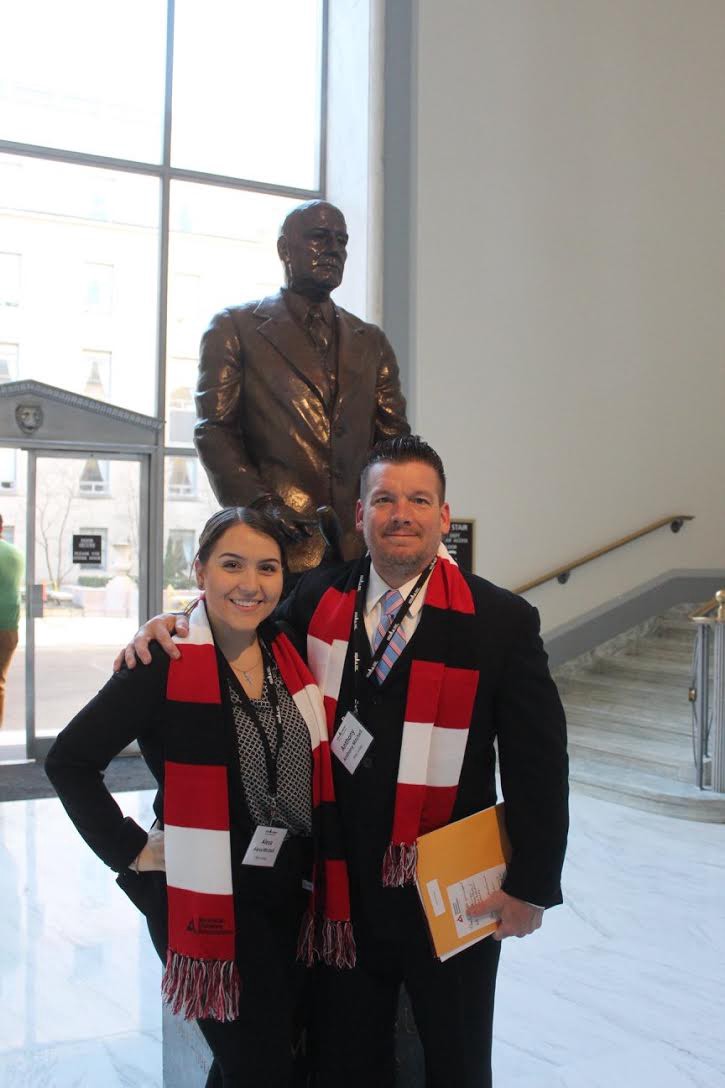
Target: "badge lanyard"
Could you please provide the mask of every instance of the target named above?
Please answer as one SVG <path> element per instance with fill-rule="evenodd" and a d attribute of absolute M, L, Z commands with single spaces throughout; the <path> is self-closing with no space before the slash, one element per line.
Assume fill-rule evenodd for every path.
<path fill-rule="evenodd" d="M 271 661 L 264 645 L 260 639 L 260 644 L 270 702 L 274 715 L 276 730 L 276 747 L 273 753 L 266 731 L 263 726 L 258 713 L 251 700 L 240 683 L 239 690 L 245 711 L 257 731 L 264 753 L 268 782 L 268 797 L 270 809 L 269 821 L 272 825 L 276 814 L 278 779 L 278 760 L 283 741 L 283 728 L 281 711 Z"/>
<path fill-rule="evenodd" d="M 433 570 L 437 560 L 437 555 L 420 575 L 410 592 L 402 602 L 391 623 L 371 659 L 370 664 L 365 672 L 365 678 L 369 680 L 373 675 L 389 644 L 393 639 Z M 354 652 L 354 707 L 353 712 L 357 718 L 359 711 L 360 663 L 361 637 L 367 637 L 364 624 L 364 607 L 370 570 L 361 572 L 357 588 L 356 605 L 353 624 Z"/>

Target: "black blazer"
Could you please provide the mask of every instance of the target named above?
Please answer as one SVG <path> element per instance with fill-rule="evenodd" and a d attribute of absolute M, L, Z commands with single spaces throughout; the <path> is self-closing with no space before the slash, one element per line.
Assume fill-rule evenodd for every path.
<path fill-rule="evenodd" d="M 473 595 L 477 615 L 470 617 L 469 666 L 478 668 L 480 677 L 452 819 L 460 819 L 496 802 L 496 749 L 513 853 L 503 889 L 517 898 L 546 907 L 562 902 L 560 881 L 568 828 L 568 768 L 565 717 L 540 638 L 538 612 L 523 599 L 480 578 L 464 573 Z M 415 653 L 417 630 L 381 688 L 370 688 L 364 709 L 365 723 L 376 739 L 366 760 L 352 777 L 333 759 L 336 786 L 351 865 L 362 880 L 380 882 L 381 860 L 390 838 L 409 667 Z M 280 611 L 302 637 L 324 591 L 331 585 L 344 588 L 351 565 L 322 569 L 304 576 Z M 338 718 L 352 706 L 352 652 L 347 654 L 338 706 Z M 419 624 L 426 623 L 424 609 Z"/>

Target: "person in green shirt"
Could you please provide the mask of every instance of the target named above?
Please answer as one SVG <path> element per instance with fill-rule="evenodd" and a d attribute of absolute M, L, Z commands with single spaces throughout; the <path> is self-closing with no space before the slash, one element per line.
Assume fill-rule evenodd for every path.
<path fill-rule="evenodd" d="M 3 520 L 0 514 L 0 727 L 2 727 L 4 715 L 5 691 L 9 667 L 18 642 L 19 609 L 20 605 L 20 585 L 23 569 L 23 556 L 17 548 L 2 538 Z"/>

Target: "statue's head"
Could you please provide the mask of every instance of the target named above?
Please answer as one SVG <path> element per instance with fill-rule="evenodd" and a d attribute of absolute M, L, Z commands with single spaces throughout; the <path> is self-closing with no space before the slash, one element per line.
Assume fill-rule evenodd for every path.
<path fill-rule="evenodd" d="M 301 204 L 291 211 L 283 222 L 278 240 L 278 253 L 285 267 L 285 278 L 288 287 L 316 301 L 324 300 L 341 283 L 346 259 L 348 235 L 345 220 L 341 211 L 327 202 L 316 200 Z"/>

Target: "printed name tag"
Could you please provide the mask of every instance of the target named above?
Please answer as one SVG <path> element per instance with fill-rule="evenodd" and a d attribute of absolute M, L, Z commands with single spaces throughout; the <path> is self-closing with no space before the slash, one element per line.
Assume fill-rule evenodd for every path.
<path fill-rule="evenodd" d="M 273 867 L 287 833 L 287 828 L 257 826 L 241 864 L 263 867 Z"/>
<path fill-rule="evenodd" d="M 361 760 L 373 741 L 373 737 L 355 717 L 352 713 L 348 712 L 343 719 L 331 743 L 331 750 L 350 773 L 354 774 Z"/>

